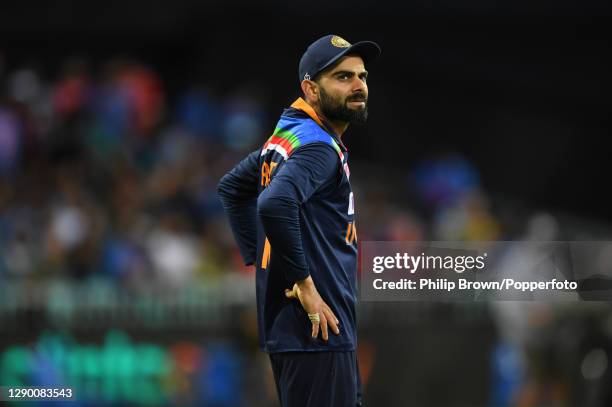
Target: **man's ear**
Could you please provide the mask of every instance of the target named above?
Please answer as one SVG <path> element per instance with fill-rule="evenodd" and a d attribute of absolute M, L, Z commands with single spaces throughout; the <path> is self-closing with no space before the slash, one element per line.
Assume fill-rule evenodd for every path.
<path fill-rule="evenodd" d="M 305 96 L 307 101 L 317 103 L 319 100 L 319 92 L 318 85 L 314 81 L 305 79 L 301 83 L 301 87 L 302 91 Z"/>

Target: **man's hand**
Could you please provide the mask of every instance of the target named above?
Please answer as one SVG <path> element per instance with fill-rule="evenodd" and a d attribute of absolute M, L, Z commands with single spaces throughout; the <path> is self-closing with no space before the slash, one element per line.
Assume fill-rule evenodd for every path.
<path fill-rule="evenodd" d="M 297 281 L 294 285 L 292 290 L 286 289 L 285 294 L 287 298 L 291 298 L 298 299 L 305 311 L 309 314 L 318 314 L 320 321 L 316 321 L 316 318 L 311 319 L 312 325 L 312 329 L 311 336 L 315 339 L 318 335 L 320 326 L 322 337 L 326 342 L 328 339 L 328 324 L 337 336 L 339 333 L 339 321 L 330 308 L 323 300 L 317 290 L 311 277 L 310 276 L 303 280 Z"/>

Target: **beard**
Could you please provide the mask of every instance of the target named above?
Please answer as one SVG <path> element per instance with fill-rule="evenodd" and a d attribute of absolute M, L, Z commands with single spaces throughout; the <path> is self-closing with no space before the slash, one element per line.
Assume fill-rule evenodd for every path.
<path fill-rule="evenodd" d="M 320 89 L 320 107 L 322 112 L 327 119 L 333 121 L 340 121 L 353 124 L 362 124 L 367 121 L 368 113 L 368 109 L 367 100 L 361 92 L 348 97 L 343 101 L 339 98 L 335 98 L 325 92 L 321 86 Z M 365 105 L 363 109 L 352 109 L 348 107 L 348 102 L 352 101 L 365 101 Z"/>

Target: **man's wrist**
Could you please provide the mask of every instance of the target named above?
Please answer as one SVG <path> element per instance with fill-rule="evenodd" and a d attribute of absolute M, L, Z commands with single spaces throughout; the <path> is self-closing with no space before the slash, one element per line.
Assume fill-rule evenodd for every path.
<path fill-rule="evenodd" d="M 314 282 L 311 276 L 310 275 L 305 278 L 304 279 L 295 281 L 295 285 L 296 283 L 300 289 L 305 289 L 314 288 Z"/>

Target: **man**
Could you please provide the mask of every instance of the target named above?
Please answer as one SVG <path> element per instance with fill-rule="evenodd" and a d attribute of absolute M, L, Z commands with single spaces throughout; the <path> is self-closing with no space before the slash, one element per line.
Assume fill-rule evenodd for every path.
<path fill-rule="evenodd" d="M 336 35 L 327 35 L 311 44 L 301 58 L 298 72 L 304 98 L 299 98 L 283 112 L 273 134 L 260 149 L 253 152 L 221 179 L 218 191 L 246 265 L 255 264 L 260 345 L 270 356 L 280 402 L 283 407 L 308 406 L 352 407 L 361 405 L 361 386 L 356 358 L 357 243 L 347 150 L 340 139 L 350 123 L 366 122 L 368 94 L 366 64 L 380 54 L 379 45 L 368 41 L 351 44 Z"/>

